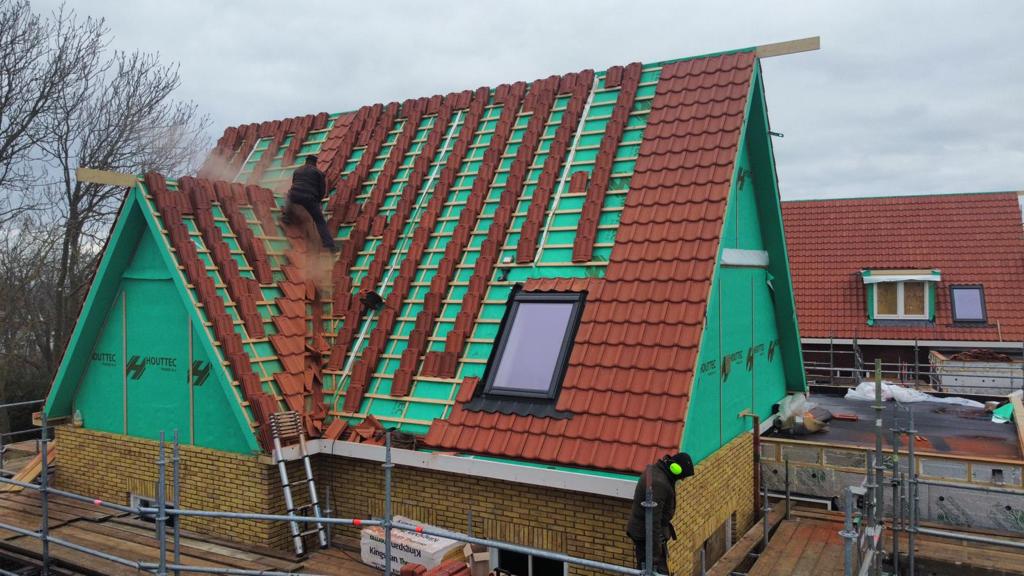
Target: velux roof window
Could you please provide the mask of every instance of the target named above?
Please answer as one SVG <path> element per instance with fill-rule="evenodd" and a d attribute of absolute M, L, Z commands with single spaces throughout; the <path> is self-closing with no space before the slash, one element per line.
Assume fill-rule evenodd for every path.
<path fill-rule="evenodd" d="M 952 317 L 954 322 L 987 322 L 983 289 L 982 285 L 952 285 L 950 289 L 952 308 Z"/>
<path fill-rule="evenodd" d="M 584 302 L 584 293 L 554 293 L 514 292 L 485 378 L 484 394 L 489 395 L 510 396 L 542 399 L 556 397 L 563 377 Z"/>

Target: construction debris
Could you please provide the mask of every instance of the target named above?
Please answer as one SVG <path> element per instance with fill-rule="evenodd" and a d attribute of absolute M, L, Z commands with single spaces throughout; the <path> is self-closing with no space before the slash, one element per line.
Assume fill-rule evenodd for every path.
<path fill-rule="evenodd" d="M 985 408 L 983 403 L 959 397 L 938 397 L 906 387 L 889 382 L 881 383 L 882 391 L 882 401 L 894 400 L 902 403 L 925 402 L 932 402 L 959 405 L 974 408 Z M 869 381 L 860 383 L 856 388 L 847 390 L 845 398 L 854 400 L 875 401 L 875 383 Z"/>
<path fill-rule="evenodd" d="M 34 482 L 39 475 L 42 469 L 42 455 L 38 454 L 28 462 L 12 479 L 19 482 L 26 483 Z M 48 466 L 52 466 L 56 458 L 56 449 L 55 442 L 51 442 L 47 454 L 47 462 Z M 22 490 L 22 487 L 10 484 L 0 484 L 0 492 L 17 492 Z"/>
<path fill-rule="evenodd" d="M 1002 362 L 1007 363 L 1014 362 L 1010 356 L 986 349 L 972 349 L 953 354 L 948 357 L 951 360 L 969 362 Z"/>

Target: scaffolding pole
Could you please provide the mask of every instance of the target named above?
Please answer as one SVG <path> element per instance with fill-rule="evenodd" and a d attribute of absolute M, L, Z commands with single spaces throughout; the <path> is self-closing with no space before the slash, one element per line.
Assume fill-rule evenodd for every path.
<path fill-rule="evenodd" d="M 391 456 L 391 428 L 385 431 L 386 450 L 385 463 L 383 464 L 385 483 L 385 521 L 384 525 L 385 565 L 385 575 L 390 576 L 393 574 L 391 565 L 392 559 L 392 504 L 391 500 L 392 476 L 392 469 L 394 466 Z"/>
<path fill-rule="evenodd" d="M 49 501 L 48 493 L 49 479 L 48 456 L 48 445 L 46 412 L 44 409 L 41 413 L 41 441 L 40 445 L 42 466 L 40 476 L 41 496 L 41 513 L 42 517 L 41 528 L 41 539 L 42 553 L 43 557 L 41 571 L 42 576 L 49 576 L 50 563 L 49 560 Z"/>
<path fill-rule="evenodd" d="M 173 433 L 172 474 L 172 500 L 174 508 L 180 508 L 180 454 L 179 433 L 176 428 Z M 180 565 L 180 523 L 175 516 L 173 524 L 173 565 Z M 173 569 L 174 576 L 180 576 L 180 569 Z"/>
<path fill-rule="evenodd" d="M 164 432 L 160 431 L 159 448 L 157 463 L 158 470 L 157 503 L 156 529 L 159 549 L 159 561 L 156 572 L 157 576 L 167 576 L 167 552 L 166 529 L 167 516 L 166 509 L 166 460 Z"/>

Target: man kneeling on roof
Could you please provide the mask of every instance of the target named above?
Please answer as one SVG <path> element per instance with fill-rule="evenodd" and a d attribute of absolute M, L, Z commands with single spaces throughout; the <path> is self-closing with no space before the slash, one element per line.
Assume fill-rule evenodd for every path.
<path fill-rule="evenodd" d="M 653 568 L 657 573 L 668 574 L 668 559 L 667 542 L 669 538 L 676 540 L 676 534 L 671 522 L 675 513 L 676 505 L 675 482 L 693 475 L 694 471 L 692 460 L 687 453 L 679 453 L 675 455 L 666 455 L 654 464 L 647 466 L 636 485 L 630 518 L 627 528 L 627 534 L 634 542 L 637 569 L 643 569 L 646 563 L 646 538 L 645 519 L 646 509 L 643 505 L 649 482 L 652 490 L 652 501 L 657 505 L 653 510 L 652 542 L 653 546 Z"/>
<path fill-rule="evenodd" d="M 336 253 L 338 249 L 328 229 L 327 224 L 321 209 L 321 203 L 326 193 L 326 183 L 324 173 L 317 168 L 316 164 L 318 159 L 316 155 L 310 155 L 305 158 L 305 164 L 294 171 L 292 178 L 292 185 L 288 193 L 286 204 L 283 211 L 282 222 L 286 226 L 295 223 L 297 219 L 296 206 L 300 206 L 306 210 L 314 222 L 321 240 L 323 247 Z"/>

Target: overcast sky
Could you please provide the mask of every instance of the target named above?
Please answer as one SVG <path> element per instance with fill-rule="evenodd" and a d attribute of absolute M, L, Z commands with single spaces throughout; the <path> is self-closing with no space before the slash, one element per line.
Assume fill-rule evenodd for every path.
<path fill-rule="evenodd" d="M 165 61 L 180 62 L 183 81 L 180 97 L 194 100 L 213 118 L 216 137 L 225 126 L 316 112 L 353 110 L 363 105 L 545 76 L 636 61 L 649 62 L 817 35 L 822 37 L 822 50 L 764 60 L 769 113 L 773 129 L 786 135 L 774 140 L 782 194 L 785 199 L 1024 189 L 1024 68 L 1018 50 L 1024 19 L 1023 1 L 728 2 L 563 1 L 507 2 L 468 0 L 346 2 L 328 1 L 91 0 L 71 3 L 79 12 L 107 18 L 117 48 L 159 52 Z M 49 10 L 60 2 L 32 0 L 37 10 Z"/>

